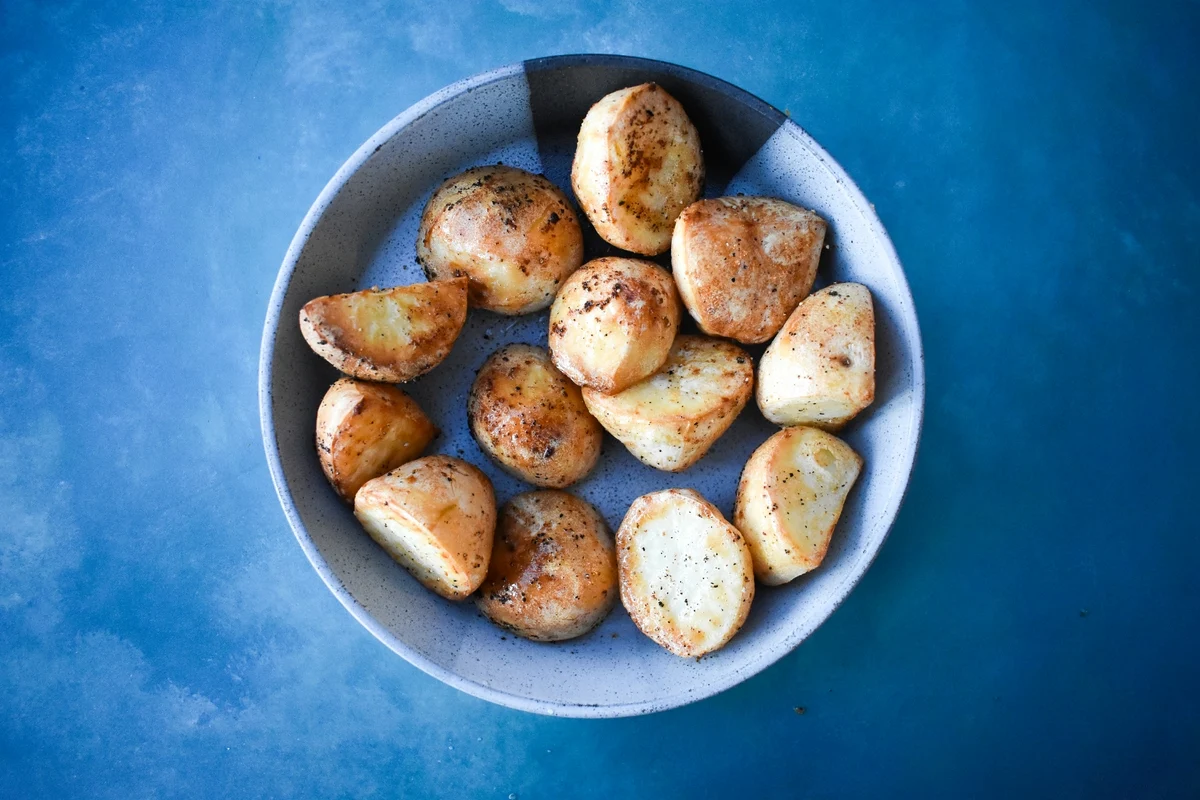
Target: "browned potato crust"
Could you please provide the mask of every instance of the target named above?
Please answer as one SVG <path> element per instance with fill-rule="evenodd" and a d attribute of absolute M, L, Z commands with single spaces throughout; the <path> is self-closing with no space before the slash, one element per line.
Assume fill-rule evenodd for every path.
<path fill-rule="evenodd" d="M 584 477 L 596 463 L 601 451 L 602 428 L 587 410 L 579 389 L 557 369 L 545 349 L 526 344 L 512 344 L 502 348 L 488 358 L 479 371 L 468 398 L 468 417 L 473 435 L 485 452 L 517 477 L 539 486 L 562 488 Z"/>
<path fill-rule="evenodd" d="M 664 648 L 680 657 L 698 657 L 723 647 L 744 624 L 755 593 L 751 553 L 740 532 L 725 520 L 720 511 L 699 494 L 691 489 L 671 489 L 640 496 L 630 507 L 617 533 L 619 587 L 622 602 L 639 629 Z"/>
<path fill-rule="evenodd" d="M 362 484 L 416 458 L 437 434 L 437 429 L 412 398 L 397 387 L 343 377 L 333 384 L 324 397 L 317 413 L 316 442 L 319 458 L 325 474 L 339 495 L 351 503 Z"/>
<path fill-rule="evenodd" d="M 457 600 L 468 596 L 481 584 L 487 572 L 496 524 L 496 506 L 492 484 L 481 471 L 467 462 L 450 456 L 435 455 L 416 459 L 363 485 L 355 496 L 355 514 L 372 538 L 426 587 L 448 599 Z"/>
<path fill-rule="evenodd" d="M 601 99 L 589 111 L 581 125 L 572 171 L 572 186 L 582 209 L 602 238 L 620 248 L 643 255 L 656 255 L 669 249 L 674 221 L 681 211 L 700 196 L 704 178 L 704 165 L 698 133 L 679 102 L 655 83 L 648 83 L 614 92 Z"/>
<path fill-rule="evenodd" d="M 677 331 L 682 310 L 674 283 L 667 271 L 650 262 L 634 259 L 607 257 L 588 262 L 565 282 L 555 299 L 550 312 L 549 347 L 555 365 L 576 384 L 609 393 L 621 391 L 656 371 L 666 360 Z"/>
<path fill-rule="evenodd" d="M 476 600 L 481 611 L 498 626 L 535 641 L 558 641 L 580 636 L 599 624 L 617 601 L 617 566 L 613 538 L 600 514 L 588 503 L 563 491 L 542 490 L 516 496 L 501 511 L 487 577 Z"/>
<path fill-rule="evenodd" d="M 417 259 L 431 280 L 466 276 L 470 281 L 469 296 L 471 305 L 504 314 L 525 314 L 548 307 L 562 281 L 583 263 L 583 239 L 578 219 L 564 193 L 545 177 L 511 167 L 497 165 L 470 169 L 444 182 L 430 199 L 423 213 L 417 241 Z"/>
<path fill-rule="evenodd" d="M 432 369 L 448 355 L 465 322 L 467 307 L 467 279 L 459 278 L 384 289 L 373 289 L 352 293 L 319 297 L 306 304 L 300 312 L 299 321 L 302 335 L 313 350 L 341 372 L 360 379 L 391 383 L 408 381 Z"/>
<path fill-rule="evenodd" d="M 699 201 L 686 208 L 676 222 L 672 242 L 672 268 L 682 300 L 701 329 L 708 334 L 730 338 L 745 343 L 765 343 L 779 331 L 793 309 L 812 290 L 827 224 L 815 213 L 771 197 L 727 197 Z"/>
<path fill-rule="evenodd" d="M 657 372 L 621 392 L 607 396 L 589 388 L 583 388 L 583 400 L 596 419 L 640 461 L 658 469 L 675 472 L 686 470 L 700 459 L 733 422 L 749 400 L 753 390 L 753 366 L 750 356 L 739 347 L 729 342 L 700 336 L 678 335 L 667 360 Z"/>

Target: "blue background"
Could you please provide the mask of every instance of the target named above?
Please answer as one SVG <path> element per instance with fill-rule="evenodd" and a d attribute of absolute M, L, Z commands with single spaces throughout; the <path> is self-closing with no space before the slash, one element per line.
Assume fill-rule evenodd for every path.
<path fill-rule="evenodd" d="M 1200 320 L 1199 8 L 1196 4 L 1002 3 L 616 3 L 601 9 L 566 0 L 484 3 L 50 4 L 3 1 L 0 10 L 0 796 L 271 796 L 584 797 L 693 795 L 1170 797 L 1200 794 L 1200 526 L 1196 521 Z M 786 109 L 844 164 L 877 207 L 906 266 L 923 326 L 929 382 L 924 440 L 908 500 L 879 559 L 843 607 L 800 648 L 761 675 L 713 699 L 652 717 L 604 721 L 550 720 L 486 704 L 429 679 L 379 644 L 335 602 L 295 544 L 269 482 L 256 415 L 256 368 L 262 321 L 279 262 L 307 207 L 347 156 L 390 117 L 439 87 L 478 71 L 542 54 L 592 51 L 647 55 L 710 71 Z"/>

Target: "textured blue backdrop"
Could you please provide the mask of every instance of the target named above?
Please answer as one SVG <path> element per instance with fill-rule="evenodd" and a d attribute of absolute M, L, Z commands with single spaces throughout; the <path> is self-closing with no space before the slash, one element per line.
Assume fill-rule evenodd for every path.
<path fill-rule="evenodd" d="M 569 0 L 484 3 L 47 4 L 0 1 L 0 762 L 3 797 L 180 795 L 518 797 L 751 794 L 997 796 L 1196 796 L 1200 791 L 1200 526 L 1196 521 L 1200 315 L 1200 168 L 1195 133 L 1200 127 L 1200 10 L 1195 3 L 820 3 L 616 3 L 601 9 Z M 755 679 L 707 702 L 646 718 L 606 721 L 550 720 L 492 706 L 438 684 L 379 645 L 335 602 L 297 548 L 273 493 L 260 444 L 254 382 L 262 317 L 279 262 L 305 210 L 344 159 L 380 125 L 421 97 L 465 75 L 537 55 L 576 52 L 628 52 L 708 70 L 786 109 L 842 162 L 877 206 L 906 265 L 923 325 L 930 383 L 924 442 L 907 504 L 877 562 L 845 605 L 797 651 Z"/>

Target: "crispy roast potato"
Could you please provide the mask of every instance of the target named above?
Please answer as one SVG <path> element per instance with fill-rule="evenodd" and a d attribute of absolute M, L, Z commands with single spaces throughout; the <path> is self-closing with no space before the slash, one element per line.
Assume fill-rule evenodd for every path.
<path fill-rule="evenodd" d="M 302 335 L 313 350 L 341 372 L 360 379 L 392 383 L 408 381 L 432 369 L 448 355 L 464 324 L 467 310 L 467 279 L 459 278 L 384 289 L 375 289 L 317 298 L 304 305 L 299 317 Z"/>
<path fill-rule="evenodd" d="M 667 358 L 680 321 L 681 308 L 676 289 L 669 273 L 653 263 L 635 259 L 608 257 L 588 262 L 565 282 L 550 310 L 549 347 L 555 365 L 576 384 L 607 393 L 619 392 L 656 371 Z"/>
<path fill-rule="evenodd" d="M 602 517 L 590 504 L 564 491 L 542 490 L 515 496 L 501 511 L 487 577 L 480 590 L 477 605 L 488 618 L 502 628 L 534 641 L 558 641 L 578 637 L 598 625 L 612 608 L 618 598 L 616 558 L 613 539 Z"/>
<path fill-rule="evenodd" d="M 669 249 L 674 221 L 681 211 L 700 196 L 704 178 L 704 166 L 699 135 L 679 102 L 656 84 L 648 83 L 611 93 L 592 106 L 581 125 L 572 171 L 572 186 L 581 207 L 601 237 L 614 246 L 643 255 L 656 255 Z"/>
<path fill-rule="evenodd" d="M 858 283 L 838 283 L 816 292 L 798 306 L 759 362 L 757 405 L 768 420 L 781 425 L 810 425 L 836 431 L 873 401 L 875 388 L 875 352 L 873 304 L 869 289 Z"/>
<path fill-rule="evenodd" d="M 745 622 L 755 591 L 750 550 L 738 530 L 724 519 L 719 510 L 692 489 L 671 489 L 640 496 L 630 507 L 617 533 L 619 587 L 622 602 L 639 629 L 670 652 L 683 657 L 698 657 L 723 647 Z"/>
<path fill-rule="evenodd" d="M 508 471 L 522 479 L 539 486 L 561 488 L 580 480 L 593 468 L 601 452 L 602 428 L 586 409 L 579 389 L 556 368 L 545 349 L 527 344 L 510 344 L 493 353 L 479 370 L 468 399 L 468 417 L 473 434 L 482 449 Z"/>
<path fill-rule="evenodd" d="M 437 429 L 412 398 L 397 387 L 343 377 L 334 383 L 326 393 L 318 409 L 316 425 L 316 444 L 321 465 L 329 481 L 342 498 L 352 503 L 358 490 L 365 482 L 418 457 L 437 434 Z"/>
<path fill-rule="evenodd" d="M 470 281 L 469 296 L 471 305 L 504 314 L 517 315 L 544 309 L 551 303 L 561 282 L 583 263 L 583 243 L 579 220 L 563 192 L 545 177 L 511 167 L 498 165 L 470 169 L 444 182 L 430 199 L 423 213 L 417 240 L 417 258 L 431 280 L 466 276 Z"/>
<path fill-rule="evenodd" d="M 824 557 L 847 496 L 861 471 L 863 460 L 845 443 L 830 433 L 814 428 L 802 426 L 782 429 L 759 447 L 746 464 L 739 483 L 736 500 L 734 522 L 749 544 L 756 576 L 766 585 L 783 584 L 819 566 Z"/>
<path fill-rule="evenodd" d="M 605 395 L 589 388 L 583 388 L 583 400 L 596 419 L 640 461 L 657 469 L 675 472 L 685 470 L 700 459 L 733 422 L 752 396 L 753 366 L 750 356 L 740 348 L 728 342 L 699 336 L 680 335 L 676 339 L 666 362 L 651 376 L 616 394 Z"/>
<path fill-rule="evenodd" d="M 479 587 L 486 575 L 492 548 L 497 512 L 492 484 L 481 471 L 467 462 L 450 456 L 436 455 L 417 459 L 364 484 L 355 496 L 355 515 L 375 541 L 427 588 L 451 600 L 462 599 Z"/>
<path fill-rule="evenodd" d="M 815 213 L 771 197 L 727 197 L 699 201 L 687 207 L 675 222 L 671 248 L 672 270 L 683 302 L 703 332 L 750 344 L 768 341 L 781 327 L 795 307 L 812 290 L 827 224 Z"/>

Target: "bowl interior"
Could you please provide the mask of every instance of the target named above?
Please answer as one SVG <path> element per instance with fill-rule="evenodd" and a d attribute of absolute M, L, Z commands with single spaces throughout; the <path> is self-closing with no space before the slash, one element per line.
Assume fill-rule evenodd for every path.
<path fill-rule="evenodd" d="M 705 75 L 658 62 L 607 56 L 542 59 L 478 76 L 445 89 L 389 123 L 351 158 L 321 195 L 298 232 L 280 273 L 264 336 L 261 396 L 267 453 L 284 508 L 303 548 L 325 581 L 352 613 L 387 645 L 427 672 L 477 696 L 527 710 L 579 716 L 617 716 L 676 706 L 720 691 L 759 671 L 789 651 L 829 615 L 866 569 L 888 532 L 907 484 L 918 438 L 923 400 L 920 342 L 912 300 L 893 249 L 873 210 L 838 166 L 795 124 L 756 98 Z M 700 131 L 708 172 L 707 196 L 739 193 L 773 195 L 813 209 L 831 223 L 817 283 L 855 279 L 872 288 L 877 316 L 877 395 L 875 404 L 841 434 L 865 459 L 865 470 L 850 496 L 822 568 L 781 588 L 759 587 L 746 627 L 723 650 L 698 661 L 675 658 L 638 632 L 620 605 L 600 627 L 585 637 L 558 644 L 535 644 L 509 635 L 484 620 L 471 602 L 449 603 L 424 589 L 371 541 L 323 478 L 312 442 L 317 405 L 337 374 L 305 346 L 296 322 L 301 305 L 319 295 L 425 280 L 414 259 L 417 224 L 424 204 L 440 181 L 470 166 L 503 163 L 545 174 L 567 192 L 576 132 L 587 107 L 608 92 L 653 79 L 681 100 Z M 482 468 L 493 481 L 499 503 L 531 487 L 503 473 L 482 454 L 470 435 L 465 416 L 466 396 L 479 365 L 499 346 L 512 342 L 547 343 L 547 313 L 511 318 L 473 309 L 450 357 L 432 372 L 405 387 L 443 431 L 428 451 L 460 456 Z M 609 436 L 598 469 L 570 490 L 595 504 L 615 531 L 631 501 L 646 492 L 673 487 L 694 487 L 730 517 L 737 481 L 746 458 L 775 430 L 751 404 L 705 458 L 683 474 L 667 474 L 642 465 Z M 618 252 L 598 239 L 581 215 L 589 259 Z"/>

